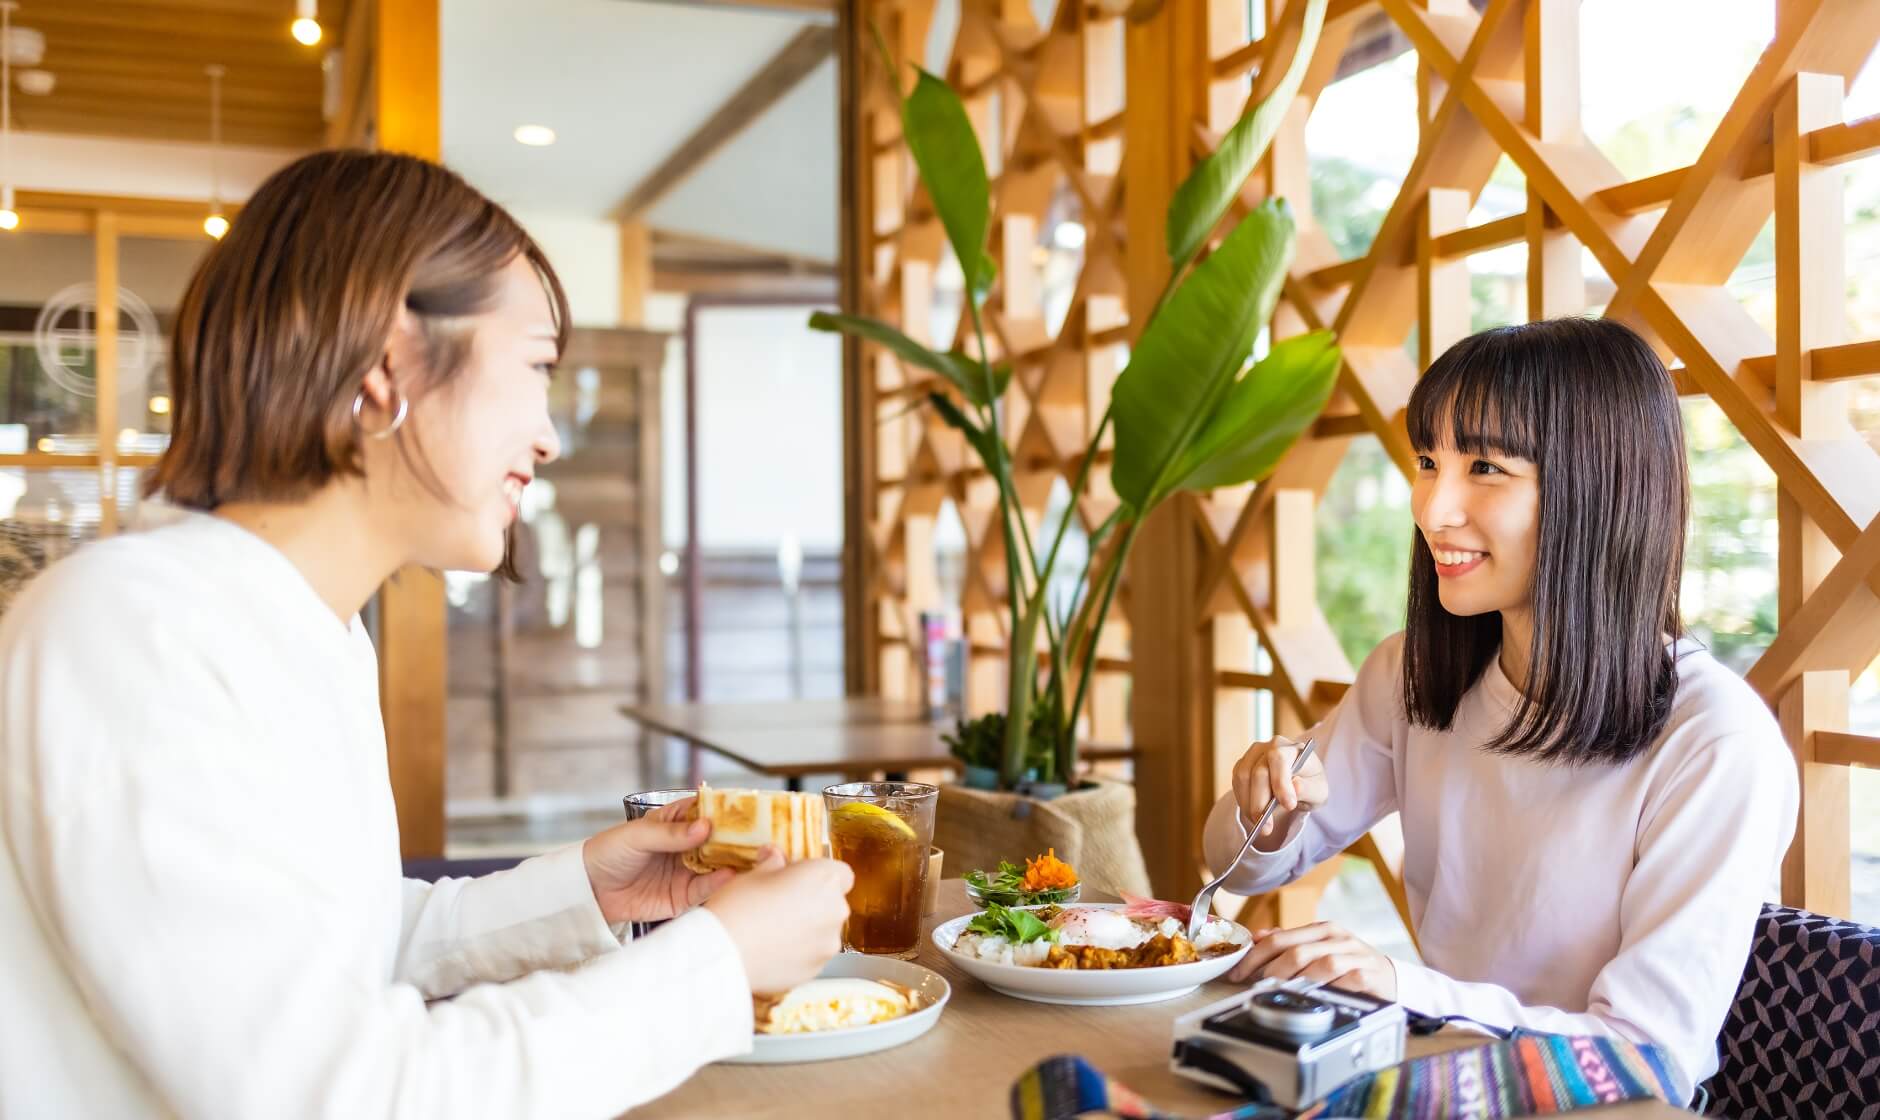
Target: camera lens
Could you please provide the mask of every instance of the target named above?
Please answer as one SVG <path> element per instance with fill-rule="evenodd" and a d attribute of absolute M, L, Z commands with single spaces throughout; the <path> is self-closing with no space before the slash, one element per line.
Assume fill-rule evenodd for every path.
<path fill-rule="evenodd" d="M 1266 990 L 1249 996 L 1247 1006 L 1250 1017 L 1262 1027 L 1294 1038 L 1307 1039 L 1322 1035 L 1334 1025 L 1337 1010 L 1330 1003 L 1312 996 L 1284 990 Z"/>

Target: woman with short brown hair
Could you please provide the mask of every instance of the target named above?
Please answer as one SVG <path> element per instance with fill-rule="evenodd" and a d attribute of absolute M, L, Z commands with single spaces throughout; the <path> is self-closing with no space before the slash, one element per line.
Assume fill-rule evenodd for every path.
<path fill-rule="evenodd" d="M 372 648 L 357 613 L 401 566 L 489 571 L 501 564 L 523 487 L 560 448 L 545 402 L 567 325 L 567 302 L 545 256 L 511 217 L 447 170 L 407 156 L 327 151 L 297 161 L 264 184 L 196 274 L 178 312 L 172 359 L 174 437 L 149 486 L 187 513 L 177 523 L 91 545 L 35 581 L 0 623 L 0 983 L 10 994 L 0 1025 L 0 1115 L 610 1116 L 668 1090 L 701 1064 L 750 1047 L 752 990 L 777 991 L 811 976 L 838 947 L 848 869 L 828 860 L 697 877 L 677 860 L 710 826 L 668 814 L 623 825 L 495 876 L 427 885 L 401 879 Z M 626 921 L 671 919 L 652 936 L 623 946 L 613 930 Z"/>

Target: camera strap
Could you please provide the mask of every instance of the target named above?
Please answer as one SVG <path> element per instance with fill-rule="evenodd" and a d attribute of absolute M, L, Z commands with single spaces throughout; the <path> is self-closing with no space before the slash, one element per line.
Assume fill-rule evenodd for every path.
<path fill-rule="evenodd" d="M 1297 1116 L 1299 1120 L 1339 1117 L 1382 1116 L 1434 1120 L 1460 1115 L 1493 1118 L 1552 1114 L 1631 1100 L 1658 1099 L 1678 1104 L 1667 1055 L 1661 1048 L 1603 1036 L 1568 1036 L 1527 1033 L 1491 1044 L 1428 1055 L 1354 1080 Z M 1142 1096 L 1074 1055 L 1057 1055 L 1034 1066 L 1014 1084 L 1010 1098 L 1012 1120 L 1064 1120 L 1100 1111 L 1129 1120 L 1182 1120 L 1178 1115 L 1158 1110 Z M 1296 1114 L 1277 1106 L 1257 1083 L 1241 1087 L 1251 1102 L 1209 1116 L 1206 1120 L 1283 1120 Z"/>
<path fill-rule="evenodd" d="M 1425 1120 L 1461 1115 L 1489 1118 L 1542 1115 L 1651 1097 L 1678 1104 L 1667 1055 L 1661 1048 L 1606 1036 L 1572 1036 L 1524 1033 L 1492 1044 L 1433 1054 L 1351 1081 L 1302 1114 L 1300 1120 L 1324 1117 L 1385 1116 Z"/>

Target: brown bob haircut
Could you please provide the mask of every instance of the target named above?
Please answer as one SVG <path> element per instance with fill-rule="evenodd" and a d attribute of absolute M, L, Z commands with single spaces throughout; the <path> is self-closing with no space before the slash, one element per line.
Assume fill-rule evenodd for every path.
<path fill-rule="evenodd" d="M 397 391 L 413 403 L 459 374 L 470 355 L 473 316 L 493 306 L 504 270 L 518 255 L 529 260 L 543 280 L 565 350 L 569 318 L 566 295 L 546 256 L 512 216 L 446 168 L 412 156 L 334 149 L 303 157 L 271 176 L 252 197 L 194 275 L 177 312 L 171 355 L 172 439 L 144 489 L 182 506 L 208 511 L 231 501 L 296 501 L 340 476 L 363 476 L 359 431 L 351 409 L 367 372 L 380 361 L 400 308 L 414 316 L 422 339 L 423 369 L 414 383 L 401 379 Z M 408 426 L 393 438 L 420 478 L 437 487 Z"/>
<path fill-rule="evenodd" d="M 1676 387 L 1655 352 L 1634 331 L 1611 319 L 1565 318 L 1484 331 L 1450 347 L 1419 380 L 1408 405 L 1410 445 L 1420 453 L 1444 447 L 1468 455 L 1520 457 L 1538 466 L 1539 509 L 1529 678 L 1516 713 L 1486 749 L 1554 765 L 1623 764 L 1652 746 L 1671 714 L 1677 683 L 1676 664 L 1665 638 L 1682 635 L 1679 591 L 1689 500 L 1687 463 Z M 1405 715 L 1415 724 L 1447 731 L 1464 696 L 1500 652 L 1500 614 L 1455 616 L 1442 607 L 1431 549 L 1419 531 L 1414 534 L 1403 663 Z"/>

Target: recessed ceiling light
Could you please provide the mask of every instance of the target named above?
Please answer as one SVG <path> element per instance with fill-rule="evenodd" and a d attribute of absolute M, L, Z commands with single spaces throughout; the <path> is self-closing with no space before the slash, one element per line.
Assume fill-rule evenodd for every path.
<path fill-rule="evenodd" d="M 551 145 L 556 141 L 556 132 L 552 129 L 543 125 L 526 124 L 515 128 L 514 138 L 524 145 L 541 147 Z"/>

